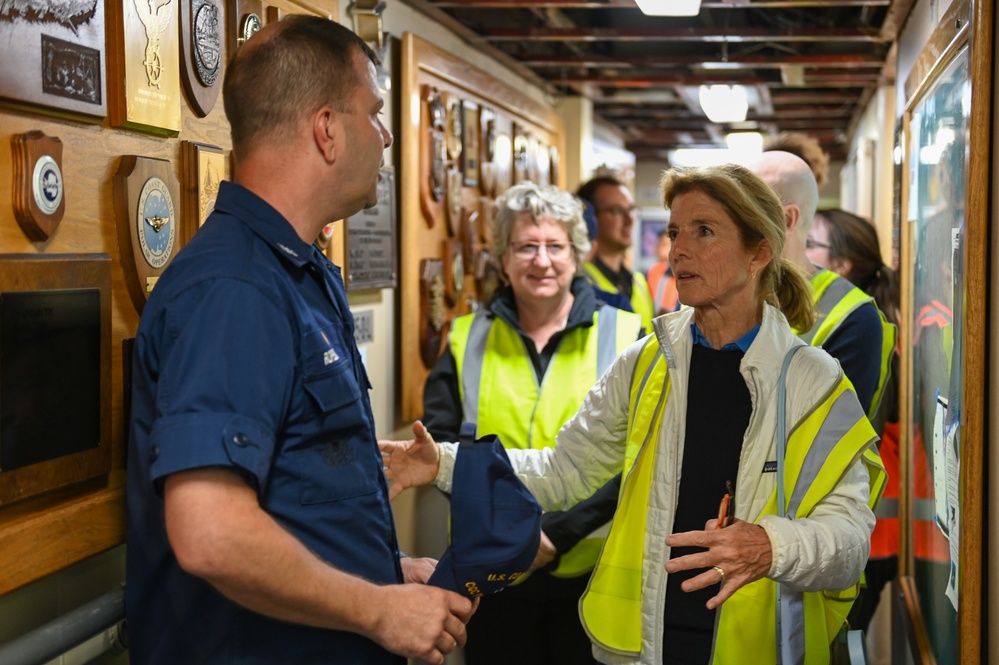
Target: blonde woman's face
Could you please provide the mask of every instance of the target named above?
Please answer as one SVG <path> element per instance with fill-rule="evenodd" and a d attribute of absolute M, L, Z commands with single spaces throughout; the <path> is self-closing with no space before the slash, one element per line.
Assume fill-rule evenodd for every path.
<path fill-rule="evenodd" d="M 701 191 L 693 190 L 677 195 L 672 201 L 670 222 L 667 230 L 672 242 L 669 261 L 675 277 L 679 299 L 683 304 L 695 307 L 710 307 L 737 312 L 744 308 L 754 311 L 758 305 L 756 288 L 759 281 L 753 276 L 769 262 L 769 255 L 761 256 L 759 251 L 750 251 L 744 247 L 740 230 L 726 207 Z"/>
<path fill-rule="evenodd" d="M 551 299 L 561 300 L 568 293 L 577 268 L 572 244 L 565 229 L 549 215 L 542 215 L 536 224 L 528 212 L 522 212 L 517 214 L 511 227 L 508 250 L 501 256 L 501 262 L 517 300 L 540 301 Z"/>

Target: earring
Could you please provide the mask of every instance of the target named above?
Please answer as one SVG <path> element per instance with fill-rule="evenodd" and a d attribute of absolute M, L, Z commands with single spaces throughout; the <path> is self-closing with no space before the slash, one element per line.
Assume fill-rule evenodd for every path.
<path fill-rule="evenodd" d="M 754 270 L 751 274 L 751 279 L 755 280 L 757 272 L 755 271 Z"/>

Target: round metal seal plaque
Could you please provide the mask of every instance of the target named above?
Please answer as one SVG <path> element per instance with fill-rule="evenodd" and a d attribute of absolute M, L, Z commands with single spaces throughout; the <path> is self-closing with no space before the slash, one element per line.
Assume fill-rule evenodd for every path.
<path fill-rule="evenodd" d="M 136 229 L 142 254 L 147 263 L 154 268 L 161 268 L 169 261 L 174 246 L 176 234 L 176 226 L 173 200 L 165 182 L 154 175 L 146 180 L 141 190 L 137 204 Z"/>
<path fill-rule="evenodd" d="M 244 43 L 263 27 L 262 19 L 256 14 L 251 12 L 246 14 L 242 20 L 239 31 L 240 43 Z"/>
<path fill-rule="evenodd" d="M 221 39 L 219 27 L 219 12 L 218 7 L 210 2 L 206 2 L 196 9 L 193 24 L 193 45 L 195 68 L 200 82 L 205 86 L 212 86 L 218 80 L 221 57 Z"/>
<path fill-rule="evenodd" d="M 59 209 L 63 195 L 63 178 L 58 164 L 52 156 L 47 154 L 40 157 L 35 163 L 31 181 L 33 197 L 36 204 L 41 212 L 46 215 L 52 215 Z"/>

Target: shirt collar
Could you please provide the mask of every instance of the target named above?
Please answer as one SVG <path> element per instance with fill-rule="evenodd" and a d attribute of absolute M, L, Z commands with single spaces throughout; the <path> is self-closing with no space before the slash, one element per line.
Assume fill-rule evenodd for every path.
<path fill-rule="evenodd" d="M 289 222 L 275 209 L 251 190 L 229 181 L 223 181 L 220 185 L 215 206 L 218 210 L 236 216 L 282 256 L 297 267 L 301 267 L 315 259 L 311 244 L 303 242 Z"/>
<path fill-rule="evenodd" d="M 720 350 L 729 351 L 739 351 L 746 353 L 760 330 L 761 325 L 757 324 L 744 335 L 736 341 L 725 344 Z M 712 346 L 700 331 L 696 324 L 692 322 L 690 326 L 694 344 L 704 346 L 708 348 L 713 348 Z"/>

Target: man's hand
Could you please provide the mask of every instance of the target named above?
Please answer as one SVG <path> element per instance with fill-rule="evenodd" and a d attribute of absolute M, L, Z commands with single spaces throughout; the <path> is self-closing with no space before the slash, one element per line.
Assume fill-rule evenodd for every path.
<path fill-rule="evenodd" d="M 379 595 L 384 594 L 384 598 L 375 601 L 380 613 L 368 636 L 391 652 L 410 658 L 418 659 L 434 665 L 443 665 L 445 655 L 465 644 L 467 635 L 465 625 L 478 607 L 478 599 L 474 602 L 458 594 L 437 587 L 417 584 L 379 586 Z"/>
<path fill-rule="evenodd" d="M 427 557 L 421 558 L 407 557 L 400 558 L 400 563 L 402 570 L 405 583 L 414 583 L 425 584 L 429 579 L 435 570 L 438 563 L 436 559 Z"/>
<path fill-rule="evenodd" d="M 382 455 L 386 478 L 392 482 L 390 486 L 390 499 L 393 499 L 406 488 L 428 484 L 434 480 L 438 472 L 440 459 L 437 445 L 421 421 L 415 421 L 412 428 L 416 439 L 410 441 L 378 441 Z"/>
<path fill-rule="evenodd" d="M 555 557 L 558 553 L 556 548 L 544 532 L 545 531 L 541 531 L 541 536 L 539 549 L 534 561 L 528 570 L 532 571 L 537 570 L 546 566 L 553 561 Z"/>
<path fill-rule="evenodd" d="M 693 591 L 721 583 L 718 593 L 707 602 L 707 609 L 712 610 L 718 607 L 741 587 L 764 577 L 770 570 L 772 559 L 772 550 L 769 538 L 763 527 L 740 520 L 735 520 L 726 528 L 718 528 L 717 519 L 707 521 L 706 530 L 673 534 L 667 537 L 665 542 L 670 547 L 702 547 L 708 550 L 670 560 L 665 567 L 668 574 L 684 570 L 707 569 L 702 573 L 683 582 L 681 588 L 685 591 Z"/>

